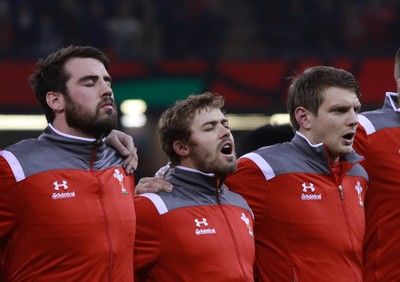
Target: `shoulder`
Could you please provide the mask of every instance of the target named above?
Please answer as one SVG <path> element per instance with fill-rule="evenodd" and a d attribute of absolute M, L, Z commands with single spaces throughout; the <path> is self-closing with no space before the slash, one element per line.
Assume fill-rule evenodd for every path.
<path fill-rule="evenodd" d="M 383 109 L 379 109 L 371 111 L 364 112 L 358 115 L 358 119 L 359 123 L 364 129 L 368 135 L 382 129 L 389 128 L 397 128 L 400 124 L 400 117 L 399 112 L 392 110 L 394 109 L 384 108 Z"/>
<path fill-rule="evenodd" d="M 287 155 L 292 155 L 293 151 L 290 145 L 290 142 L 284 142 L 286 143 L 281 143 L 273 145 L 262 147 L 256 150 L 246 154 L 240 157 L 239 160 L 242 159 L 249 159 L 255 162 L 256 163 L 262 160 L 266 161 L 275 160 L 280 161 L 278 160 L 283 160 L 283 158 Z"/>
<path fill-rule="evenodd" d="M 235 192 L 230 191 L 228 187 L 224 187 L 224 195 L 223 195 L 227 202 L 227 204 L 233 205 L 247 210 L 252 213 L 252 212 L 246 200 L 239 194 Z"/>
<path fill-rule="evenodd" d="M 350 175 L 360 177 L 366 179 L 368 182 L 369 177 L 367 172 L 364 167 L 360 164 L 357 164 L 353 166 L 347 174 Z"/>
<path fill-rule="evenodd" d="M 266 174 L 271 174 L 279 168 L 281 167 L 285 167 L 290 159 L 294 159 L 298 154 L 294 149 L 290 142 L 286 142 L 260 148 L 252 152 L 248 153 L 244 155 L 238 159 L 238 167 L 243 169 L 247 167 L 250 169 L 252 169 L 256 166 Z"/>
<path fill-rule="evenodd" d="M 22 161 L 28 161 L 32 159 L 36 159 L 42 156 L 48 156 L 55 151 L 59 150 L 59 146 L 56 146 L 55 144 L 44 139 L 26 139 L 19 142 L 9 146 L 4 149 L 4 150 L 8 151 L 14 155 L 18 159 Z"/>
<path fill-rule="evenodd" d="M 168 209 L 164 201 L 161 196 L 157 193 L 144 193 L 134 198 L 135 203 L 135 207 L 137 211 L 138 212 L 142 212 L 145 210 L 143 209 L 148 209 L 153 206 L 157 211 L 159 215 L 160 215 L 164 214 L 168 212 Z"/>
<path fill-rule="evenodd" d="M 26 178 L 27 171 L 26 167 L 38 167 L 32 164 L 40 160 L 40 150 L 44 154 L 46 153 L 43 145 L 41 150 L 37 148 L 37 144 L 41 143 L 36 139 L 26 139 L 15 144 L 8 146 L 4 150 L 0 150 L 0 155 L 3 159 L 3 163 L 8 165 L 11 169 L 16 181 L 18 182 Z"/>
<path fill-rule="evenodd" d="M 28 152 L 32 151 L 33 147 L 40 146 L 43 142 L 42 140 L 36 139 L 25 139 L 14 144 L 7 146 L 9 147 L 4 148 L 4 150 L 15 152 Z"/>

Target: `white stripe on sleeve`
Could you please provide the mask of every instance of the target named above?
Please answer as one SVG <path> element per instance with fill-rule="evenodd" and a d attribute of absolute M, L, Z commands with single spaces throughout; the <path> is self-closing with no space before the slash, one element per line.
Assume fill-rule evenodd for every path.
<path fill-rule="evenodd" d="M 168 210 L 164 202 L 159 195 L 152 193 L 145 193 L 140 195 L 141 196 L 145 197 L 152 201 L 153 203 L 157 209 L 160 215 L 161 215 L 168 212 Z"/>
<path fill-rule="evenodd" d="M 23 170 L 19 162 L 15 156 L 9 151 L 5 150 L 1 150 L 3 151 L 0 151 L 0 156 L 4 157 L 9 164 L 13 172 L 15 178 L 17 182 L 21 181 L 25 179 L 25 175 Z"/>
<path fill-rule="evenodd" d="M 363 126 L 367 134 L 368 135 L 369 135 L 375 132 L 376 130 L 372 123 L 371 123 L 369 119 L 362 115 L 358 115 L 358 119 L 359 123 Z"/>
<path fill-rule="evenodd" d="M 242 156 L 241 158 L 247 158 L 253 161 L 259 168 L 263 173 L 267 181 L 275 177 L 275 174 L 271 166 L 266 162 L 264 158 L 263 158 L 258 154 L 252 152 Z"/>

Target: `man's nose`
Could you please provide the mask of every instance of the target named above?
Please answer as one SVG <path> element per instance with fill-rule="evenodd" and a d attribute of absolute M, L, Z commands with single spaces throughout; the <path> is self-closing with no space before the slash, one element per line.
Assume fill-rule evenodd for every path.
<path fill-rule="evenodd" d="M 101 90 L 102 96 L 109 96 L 113 97 L 113 92 L 111 87 L 107 81 L 103 81 L 102 84 L 102 86 Z"/>

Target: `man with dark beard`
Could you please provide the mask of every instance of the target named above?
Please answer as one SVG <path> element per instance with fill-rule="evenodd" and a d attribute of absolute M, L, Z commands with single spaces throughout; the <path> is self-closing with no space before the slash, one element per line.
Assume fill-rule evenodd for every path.
<path fill-rule="evenodd" d="M 133 281 L 133 248 L 135 233 L 135 212 L 133 203 L 134 183 L 133 177 L 127 175 L 122 167 L 123 157 L 114 150 L 106 146 L 103 138 L 117 125 L 117 111 L 111 86 L 111 78 L 108 72 L 109 60 L 100 50 L 86 46 L 71 46 L 59 50 L 38 62 L 36 71 L 30 76 L 29 80 L 49 122 L 48 126 L 37 139 L 29 139 L 10 146 L 0 152 L 0 245 L 1 261 L 0 265 L 1 281 Z"/>
<path fill-rule="evenodd" d="M 169 158 L 170 163 L 161 174 L 173 185 L 172 192 L 145 193 L 135 198 L 135 206 L 137 217 L 137 226 L 134 259 L 136 281 L 253 281 L 253 265 L 255 257 L 253 234 L 253 217 L 250 208 L 241 196 L 226 189 L 223 183 L 224 177 L 236 170 L 236 159 L 234 142 L 227 119 L 221 110 L 224 104 L 223 98 L 209 93 L 198 95 L 191 95 L 187 99 L 177 102 L 163 113 L 159 121 L 159 131 L 163 149 Z"/>

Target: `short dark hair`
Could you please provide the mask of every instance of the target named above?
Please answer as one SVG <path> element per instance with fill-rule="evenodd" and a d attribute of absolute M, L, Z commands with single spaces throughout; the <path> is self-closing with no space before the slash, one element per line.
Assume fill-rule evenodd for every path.
<path fill-rule="evenodd" d="M 288 89 L 287 108 L 294 131 L 297 130 L 301 127 L 296 120 L 294 112 L 295 113 L 296 108 L 301 107 L 305 108 L 315 115 L 318 115 L 318 110 L 324 99 L 322 92 L 329 87 L 337 87 L 352 90 L 360 99 L 361 95 L 361 90 L 354 76 L 350 72 L 333 67 L 325 66 L 315 66 L 307 69 L 302 73 L 292 79 L 292 82 Z"/>
<path fill-rule="evenodd" d="M 176 154 L 173 148 L 173 143 L 178 140 L 184 141 L 188 141 L 192 133 L 191 130 L 191 126 L 195 115 L 204 109 L 211 108 L 222 109 L 224 105 L 224 97 L 208 92 L 201 94 L 194 94 L 183 100 L 178 100 L 174 105 L 163 112 L 159 120 L 158 128 L 163 150 L 167 155 L 172 164 L 178 164 L 180 161 L 180 156 Z"/>
<path fill-rule="evenodd" d="M 100 50 L 90 46 L 74 46 L 72 45 L 53 52 L 44 59 L 40 59 L 36 65 L 36 70 L 30 75 L 28 80 L 32 89 L 43 109 L 45 115 L 48 122 L 52 122 L 55 117 L 53 110 L 48 105 L 46 101 L 46 94 L 51 91 L 59 92 L 67 96 L 66 82 L 68 81 L 69 77 L 64 68 L 66 61 L 72 58 L 91 58 L 99 60 L 104 65 L 107 70 L 109 66 L 109 60 L 105 54 Z"/>

